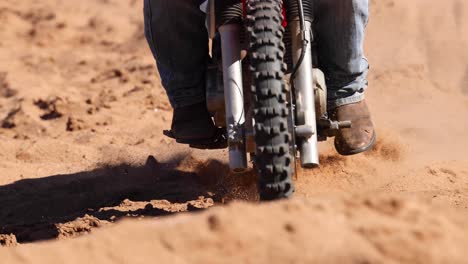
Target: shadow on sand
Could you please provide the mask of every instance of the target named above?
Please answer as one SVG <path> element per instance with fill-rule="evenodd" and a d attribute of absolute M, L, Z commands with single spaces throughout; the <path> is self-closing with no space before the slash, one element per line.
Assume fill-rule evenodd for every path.
<path fill-rule="evenodd" d="M 83 217 L 113 222 L 123 217 L 140 217 L 144 216 L 157 217 L 165 216 L 182 211 L 198 211 L 198 207 L 188 206 L 191 202 L 212 200 L 216 203 L 223 202 L 225 197 L 229 196 L 230 188 L 240 184 L 230 176 L 226 165 L 214 160 L 199 165 L 193 172 L 183 171 L 177 168 L 180 162 L 177 158 L 165 163 L 160 163 L 151 155 L 144 166 L 137 167 L 125 164 L 114 166 L 107 166 L 89 171 L 65 175 L 56 175 L 44 178 L 23 180 L 4 186 L 0 186 L 0 234 L 14 235 L 19 243 L 26 243 L 58 238 L 61 230 L 58 226 Z M 178 210 L 154 207 L 150 201 L 159 201 L 169 206 L 177 205 Z M 146 202 L 147 206 L 136 208 L 131 206 L 127 207 L 121 205 L 129 201 L 133 203 Z M 251 190 L 255 180 L 251 177 L 246 177 L 242 185 Z M 76 233 L 84 231 L 77 227 Z M 119 206 L 119 210 L 111 209 Z"/>

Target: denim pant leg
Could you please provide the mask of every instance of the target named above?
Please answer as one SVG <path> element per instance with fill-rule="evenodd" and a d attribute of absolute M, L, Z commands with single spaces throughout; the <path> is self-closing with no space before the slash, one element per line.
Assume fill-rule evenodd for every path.
<path fill-rule="evenodd" d="M 172 106 L 176 108 L 191 105 L 205 101 L 205 75 L 208 56 L 208 38 L 207 31 L 205 27 L 205 14 L 199 10 L 199 6 L 200 0 L 144 0 L 145 35 L 156 61 L 162 84 L 166 91 Z"/>
<path fill-rule="evenodd" d="M 318 59 L 319 67 L 325 72 L 328 89 L 328 103 L 330 110 L 338 106 L 358 102 L 364 99 L 364 92 L 368 86 L 367 75 L 369 66 L 367 60 L 364 56 L 363 46 L 365 30 L 367 24 L 369 12 L 369 0 L 315 0 L 315 27 L 318 52 Z"/>

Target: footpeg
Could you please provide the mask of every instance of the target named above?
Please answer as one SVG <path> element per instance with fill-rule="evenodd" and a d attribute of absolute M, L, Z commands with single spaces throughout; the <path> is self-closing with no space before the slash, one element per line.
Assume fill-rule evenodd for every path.
<path fill-rule="evenodd" d="M 335 121 L 328 119 L 320 119 L 318 122 L 318 126 L 321 132 L 320 134 L 323 136 L 328 137 L 335 137 L 339 131 L 339 130 L 352 127 L 352 122 L 350 121 Z"/>

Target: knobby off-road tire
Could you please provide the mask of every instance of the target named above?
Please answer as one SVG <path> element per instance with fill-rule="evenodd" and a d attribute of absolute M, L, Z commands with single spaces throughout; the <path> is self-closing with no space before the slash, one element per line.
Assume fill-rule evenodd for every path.
<path fill-rule="evenodd" d="M 282 25 L 282 0 L 249 0 L 247 7 L 247 26 L 250 45 L 249 51 L 252 74 L 252 90 L 255 103 L 255 139 L 257 147 L 255 158 L 255 163 L 259 176 L 259 191 L 261 200 L 272 200 L 290 197 L 294 191 L 292 179 L 292 158 L 290 152 L 291 135 L 288 130 L 288 118 L 289 112 L 287 102 L 287 92 L 284 76 L 287 67 L 283 61 L 285 49 L 283 41 L 284 29 Z"/>

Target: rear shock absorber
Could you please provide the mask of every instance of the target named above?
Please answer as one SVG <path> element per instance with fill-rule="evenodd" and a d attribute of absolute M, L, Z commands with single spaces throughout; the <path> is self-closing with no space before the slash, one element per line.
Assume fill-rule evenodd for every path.
<path fill-rule="evenodd" d="M 301 165 L 306 168 L 317 167 L 319 163 L 317 129 L 315 109 L 314 83 L 313 76 L 312 49 L 312 32 L 313 12 L 312 1 L 308 0 L 287 0 L 286 4 L 288 24 L 290 31 L 292 58 L 293 70 L 291 76 L 291 84 L 294 86 L 296 103 L 296 122 L 295 133 L 298 140 L 297 142 L 301 156 Z"/>
<path fill-rule="evenodd" d="M 221 37 L 222 62 L 223 66 L 223 74 L 224 92 L 226 108 L 226 120 L 229 148 L 229 152 L 230 168 L 234 171 L 243 171 L 248 167 L 245 140 L 245 116 L 243 86 L 241 52 L 241 44 L 242 28 L 243 12 L 241 0 L 216 0 L 216 16 L 217 24 Z"/>

